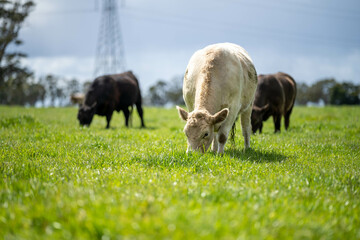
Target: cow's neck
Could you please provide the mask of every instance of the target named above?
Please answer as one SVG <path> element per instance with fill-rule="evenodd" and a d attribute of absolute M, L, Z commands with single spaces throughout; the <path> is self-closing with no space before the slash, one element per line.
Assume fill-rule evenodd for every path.
<path fill-rule="evenodd" d="M 195 99 L 194 110 L 205 110 L 209 112 L 210 114 L 214 114 L 216 110 L 216 103 L 215 105 L 216 98 L 215 94 L 214 89 L 211 88 L 211 82 L 210 77 L 204 76 L 201 81 L 198 82 L 198 86 L 195 88 L 197 89 Z"/>

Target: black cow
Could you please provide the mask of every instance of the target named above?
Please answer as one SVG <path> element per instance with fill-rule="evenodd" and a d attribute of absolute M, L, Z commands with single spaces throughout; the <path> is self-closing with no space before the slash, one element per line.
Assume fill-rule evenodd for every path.
<path fill-rule="evenodd" d="M 296 83 L 294 79 L 289 75 L 285 73 L 279 72 L 275 74 L 261 75 L 258 76 L 258 85 L 256 91 L 252 112 L 251 118 L 252 130 L 254 134 L 258 129 L 261 134 L 262 130 L 263 124 L 262 122 L 267 120 L 272 115 L 275 127 L 275 132 L 280 132 L 281 118 L 284 115 L 285 123 L 285 129 L 288 129 L 290 120 L 290 115 L 292 111 L 294 104 L 296 96 Z"/>
<path fill-rule="evenodd" d="M 141 126 L 145 127 L 143 119 L 142 99 L 138 81 L 132 72 L 128 71 L 120 74 L 108 75 L 100 76 L 94 80 L 85 96 L 84 104 L 80 106 L 77 117 L 81 126 L 85 125 L 89 126 L 91 124 L 94 114 L 102 116 L 106 116 L 107 123 L 106 128 L 109 128 L 112 115 L 114 110 L 123 112 L 125 116 L 126 126 L 129 124 L 129 118 L 134 104 L 136 105 L 138 113 L 141 119 Z"/>

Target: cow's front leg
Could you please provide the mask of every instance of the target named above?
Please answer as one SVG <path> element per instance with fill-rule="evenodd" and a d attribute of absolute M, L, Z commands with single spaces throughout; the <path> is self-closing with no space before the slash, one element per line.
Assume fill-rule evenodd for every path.
<path fill-rule="evenodd" d="M 228 137 L 233 125 L 232 123 L 235 123 L 237 116 L 235 115 L 231 116 L 228 116 L 227 120 L 222 124 L 217 135 L 218 139 L 217 139 L 219 144 L 218 147 L 218 152 L 219 154 L 223 154 L 224 152 L 225 145 L 228 139 Z"/>
<path fill-rule="evenodd" d="M 219 132 L 218 141 L 219 145 L 218 148 L 218 152 L 219 154 L 223 154 L 224 152 L 224 148 L 228 138 L 228 132 L 229 132 L 228 130 L 227 135 L 224 131 L 220 131 L 222 132 Z"/>
<path fill-rule="evenodd" d="M 214 138 L 212 144 L 212 150 L 215 154 L 218 150 L 218 144 L 217 133 L 214 133 Z"/>
<path fill-rule="evenodd" d="M 263 123 L 261 122 L 259 129 L 259 132 L 261 135 L 263 127 Z"/>
<path fill-rule="evenodd" d="M 191 151 L 191 147 L 189 143 L 187 145 L 187 149 L 186 153 L 190 153 Z"/>

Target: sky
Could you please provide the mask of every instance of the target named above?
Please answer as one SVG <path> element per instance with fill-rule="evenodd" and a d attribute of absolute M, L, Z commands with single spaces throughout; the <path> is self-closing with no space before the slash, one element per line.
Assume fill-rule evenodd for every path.
<path fill-rule="evenodd" d="M 360 0 L 243 0 L 152 0 L 138 0 L 124 1 L 118 0 L 119 17 L 126 69 L 132 70 L 139 79 L 141 88 L 145 91 L 159 80 L 169 81 L 184 74 L 188 61 L 194 52 L 211 44 L 223 42 L 233 42 L 245 48 L 251 57 L 259 75 L 281 71 L 292 75 L 296 81 L 310 84 L 325 78 L 335 78 L 338 82 L 349 81 L 360 85 Z M 94 80 L 95 59 L 101 16 L 102 0 L 34 0 L 36 6 L 24 24 L 19 36 L 25 43 L 18 49 L 28 54 L 24 64 L 34 71 L 36 77 L 52 74 L 64 78 L 76 78 L 81 82 Z"/>

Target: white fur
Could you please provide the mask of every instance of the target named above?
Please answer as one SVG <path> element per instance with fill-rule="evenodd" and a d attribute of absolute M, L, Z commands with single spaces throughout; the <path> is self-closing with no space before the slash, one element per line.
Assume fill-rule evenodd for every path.
<path fill-rule="evenodd" d="M 212 150 L 219 153 L 223 153 L 225 144 L 235 120 L 240 113 L 245 148 L 250 147 L 251 124 L 250 119 L 251 113 L 257 82 L 257 76 L 256 71 L 251 59 L 246 51 L 241 47 L 237 45 L 229 43 L 221 43 L 208 46 L 194 53 L 188 64 L 184 79 L 183 88 L 183 96 L 187 107 L 189 111 L 189 118 L 196 115 L 198 111 L 207 113 L 209 117 L 213 116 L 224 108 L 229 108 L 229 113 L 224 121 L 210 126 L 199 126 L 199 128 L 205 129 L 212 129 L 211 136 L 212 146 Z M 184 130 L 188 136 L 188 149 L 198 150 L 199 147 L 190 142 L 190 138 L 194 139 L 199 136 L 190 136 L 199 132 L 190 130 L 188 124 L 190 120 L 181 117 L 188 122 Z M 225 136 L 225 141 L 219 142 L 219 136 L 223 141 Z M 203 143 L 204 147 L 208 144 Z"/>

